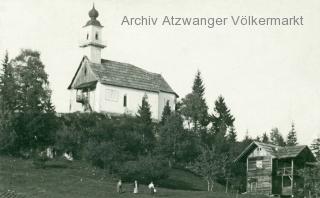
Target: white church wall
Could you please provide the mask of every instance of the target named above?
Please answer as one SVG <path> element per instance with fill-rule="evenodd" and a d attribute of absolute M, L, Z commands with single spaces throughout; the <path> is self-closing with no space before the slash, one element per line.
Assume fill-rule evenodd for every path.
<path fill-rule="evenodd" d="M 99 86 L 100 98 L 100 111 L 103 112 L 115 113 L 119 114 L 128 113 L 134 115 L 137 113 L 139 105 L 141 106 L 142 99 L 145 94 L 147 94 L 149 104 L 151 105 L 152 119 L 158 119 L 158 102 L 159 100 L 158 93 L 152 92 L 146 92 L 146 91 L 127 88 L 108 85 L 104 85 L 100 84 Z M 127 97 L 127 107 L 124 107 L 124 98 L 125 94 Z"/>
<path fill-rule="evenodd" d="M 169 105 L 170 105 L 172 111 L 176 110 L 175 109 L 176 97 L 175 95 L 170 93 L 160 92 L 159 95 L 159 106 L 158 104 L 159 112 L 158 117 L 161 119 L 162 114 L 164 107 L 165 106 L 167 101 L 169 101 Z"/>

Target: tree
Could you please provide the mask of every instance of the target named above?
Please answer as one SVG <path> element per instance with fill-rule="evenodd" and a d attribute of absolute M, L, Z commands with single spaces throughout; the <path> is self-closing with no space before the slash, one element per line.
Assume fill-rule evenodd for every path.
<path fill-rule="evenodd" d="M 262 136 L 262 142 L 265 143 L 270 143 L 270 141 L 268 136 L 266 132 L 264 132 Z"/>
<path fill-rule="evenodd" d="M 141 143 L 143 147 L 145 152 L 151 151 L 154 145 L 155 141 L 155 137 L 153 131 L 153 127 L 151 115 L 151 107 L 147 99 L 148 99 L 146 94 L 142 99 L 142 105 L 140 106 L 139 107 L 136 117 L 137 117 L 138 127 L 139 132 L 140 130 L 141 138 Z"/>
<path fill-rule="evenodd" d="M 287 139 L 286 145 L 290 146 L 294 146 L 298 144 L 297 139 L 297 134 L 296 132 L 294 123 L 291 124 L 291 129 L 288 134 Z"/>
<path fill-rule="evenodd" d="M 270 134 L 270 139 L 271 143 L 272 143 L 278 146 L 285 146 L 285 142 L 283 137 L 280 133 L 278 129 L 279 128 L 274 127 L 276 128 L 272 128 Z"/>
<path fill-rule="evenodd" d="M 5 56 L 2 62 L 2 72 L 0 75 L 0 151 L 5 152 L 14 152 L 16 138 L 16 134 L 13 128 L 14 113 L 15 107 L 15 94 L 14 90 L 16 90 L 16 85 L 14 77 L 13 69 L 10 63 L 9 58 L 8 52 L 6 52 Z"/>
<path fill-rule="evenodd" d="M 197 134 L 198 134 L 200 129 L 203 128 L 208 125 L 208 107 L 204 98 L 204 93 L 205 89 L 201 78 L 201 74 L 199 70 L 195 77 L 191 93 L 186 95 L 186 97 L 182 99 L 182 103 L 181 112 L 182 114 L 186 119 L 189 125 L 189 128 L 191 124 L 192 125 L 193 131 Z"/>
<path fill-rule="evenodd" d="M 237 134 L 235 130 L 235 127 L 233 126 L 231 126 L 228 132 L 227 137 L 227 141 L 231 143 L 235 143 L 237 138 Z"/>
<path fill-rule="evenodd" d="M 165 122 L 168 118 L 169 116 L 170 118 L 171 112 L 171 108 L 169 104 L 169 101 L 167 101 L 165 106 L 164 107 L 162 114 L 162 115 L 161 119 L 160 124 L 164 124 Z"/>
<path fill-rule="evenodd" d="M 319 197 L 320 193 L 320 166 L 318 163 L 314 163 L 314 164 L 306 166 L 303 169 L 299 170 L 298 171 L 298 175 L 302 178 L 304 182 L 303 187 L 302 189 L 297 189 L 300 196 L 298 197 Z"/>
<path fill-rule="evenodd" d="M 320 160 L 320 138 L 316 138 L 315 141 L 314 139 L 311 145 L 311 149 L 315 155 L 318 161 Z"/>
<path fill-rule="evenodd" d="M 223 143 L 226 139 L 226 134 L 228 129 L 232 127 L 235 120 L 235 119 L 231 113 L 230 114 L 230 110 L 227 106 L 222 96 L 219 96 L 217 100 L 215 102 L 214 112 L 211 116 L 212 127 L 211 130 L 213 132 L 214 138 L 215 143 L 218 143 L 223 144 Z"/>
<path fill-rule="evenodd" d="M 179 114 L 177 113 L 173 113 L 165 120 L 164 125 L 160 126 L 159 133 L 159 137 L 158 146 L 161 154 L 165 156 L 168 160 L 170 168 L 172 166 L 172 162 L 175 162 L 179 154 L 179 153 L 183 152 L 184 149 L 182 147 L 183 143 L 184 131 L 183 124 L 183 120 Z"/>
<path fill-rule="evenodd" d="M 195 77 L 192 88 L 192 93 L 195 94 L 199 95 L 202 99 L 204 97 L 205 89 L 202 78 L 201 77 L 201 72 L 198 70 Z"/>
<path fill-rule="evenodd" d="M 16 102 L 14 128 L 17 135 L 17 144 L 20 148 L 18 149 L 27 151 L 31 149 L 34 151 L 43 149 L 48 146 L 53 145 L 55 137 L 55 132 L 57 127 L 54 107 L 51 102 L 51 91 L 49 87 L 48 76 L 43 68 L 45 67 L 40 58 L 40 52 L 24 48 L 16 58 L 11 61 L 12 66 L 14 69 L 14 74 L 17 87 L 14 92 L 16 96 Z"/>
<path fill-rule="evenodd" d="M 30 112 L 30 113 L 35 112 L 50 113 L 54 112 L 54 108 L 51 102 L 51 91 L 49 86 L 48 76 L 43 68 L 45 67 L 40 58 L 40 52 L 27 49 L 23 49 L 20 53 L 16 58 L 12 60 L 12 63 L 15 68 L 15 72 L 17 77 L 18 88 L 16 93 L 17 97 L 17 108 L 19 112 L 27 113 Z"/>
<path fill-rule="evenodd" d="M 228 158 L 224 155 L 217 152 L 216 151 L 214 147 L 203 146 L 201 150 L 201 152 L 199 156 L 190 168 L 196 173 L 203 177 L 207 182 L 207 190 L 212 192 L 213 188 L 214 182 L 219 176 L 225 172 L 225 163 L 227 159 Z"/>
<path fill-rule="evenodd" d="M 6 113 L 7 114 L 11 114 L 15 111 L 16 105 L 16 94 L 15 90 L 19 87 L 17 87 L 16 79 L 14 75 L 14 69 L 11 64 L 9 58 L 8 52 L 6 52 L 4 59 L 2 63 L 2 73 L 0 76 L 0 86 L 1 104 L 2 112 Z"/>

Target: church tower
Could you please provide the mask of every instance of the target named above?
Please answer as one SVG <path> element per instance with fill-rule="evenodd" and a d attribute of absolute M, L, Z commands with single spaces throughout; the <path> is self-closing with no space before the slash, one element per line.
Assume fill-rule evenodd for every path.
<path fill-rule="evenodd" d="M 101 62 L 101 51 L 105 46 L 102 41 L 102 29 L 103 27 L 97 19 L 99 15 L 98 11 L 95 8 L 93 4 L 93 8 L 89 11 L 89 15 L 90 19 L 83 28 L 83 37 L 81 42 L 80 47 L 84 49 L 84 52 L 91 62 L 100 64 Z"/>

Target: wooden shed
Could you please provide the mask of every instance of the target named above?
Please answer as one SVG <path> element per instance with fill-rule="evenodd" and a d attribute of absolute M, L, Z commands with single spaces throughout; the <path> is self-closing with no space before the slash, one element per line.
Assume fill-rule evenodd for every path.
<path fill-rule="evenodd" d="M 246 189 L 247 193 L 257 194 L 274 195 L 293 197 L 297 194 L 297 191 L 303 187 L 303 179 L 298 174 L 298 170 L 303 168 L 309 162 L 315 162 L 316 159 L 308 146 L 294 146 L 282 147 L 270 144 L 256 142 L 252 142 L 235 160 L 236 163 L 246 163 L 246 168 L 247 185 Z"/>

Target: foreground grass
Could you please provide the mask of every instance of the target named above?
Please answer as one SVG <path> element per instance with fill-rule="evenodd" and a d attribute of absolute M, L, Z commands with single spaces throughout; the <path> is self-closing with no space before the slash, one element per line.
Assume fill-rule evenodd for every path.
<path fill-rule="evenodd" d="M 118 194 L 115 189 L 116 179 L 111 176 L 106 174 L 103 170 L 95 168 L 82 162 L 77 161 L 70 163 L 59 161 L 50 161 L 45 169 L 38 169 L 33 166 L 32 161 L 6 157 L 0 157 L 0 193 L 9 190 L 16 192 L 27 197 L 40 198 L 58 198 L 62 197 L 75 198 L 83 198 L 122 197 L 129 197 L 146 198 L 151 196 L 146 186 L 140 184 L 139 193 L 136 195 L 132 194 L 133 186 L 132 184 L 123 184 L 124 193 Z M 176 190 L 168 189 L 157 187 L 158 192 L 155 197 L 164 197 L 175 198 L 182 197 L 187 198 L 191 197 L 208 198 L 206 197 L 227 198 L 236 197 L 236 195 L 215 192 Z M 176 170 L 169 178 L 173 184 L 176 181 L 184 183 L 184 179 L 190 180 L 187 183 L 191 189 L 203 188 L 200 180 L 196 176 L 188 175 L 189 178 L 183 178 L 187 175 Z M 191 179 L 195 181 L 195 186 L 190 185 Z M 239 196 L 239 198 L 243 198 L 248 196 Z"/>

